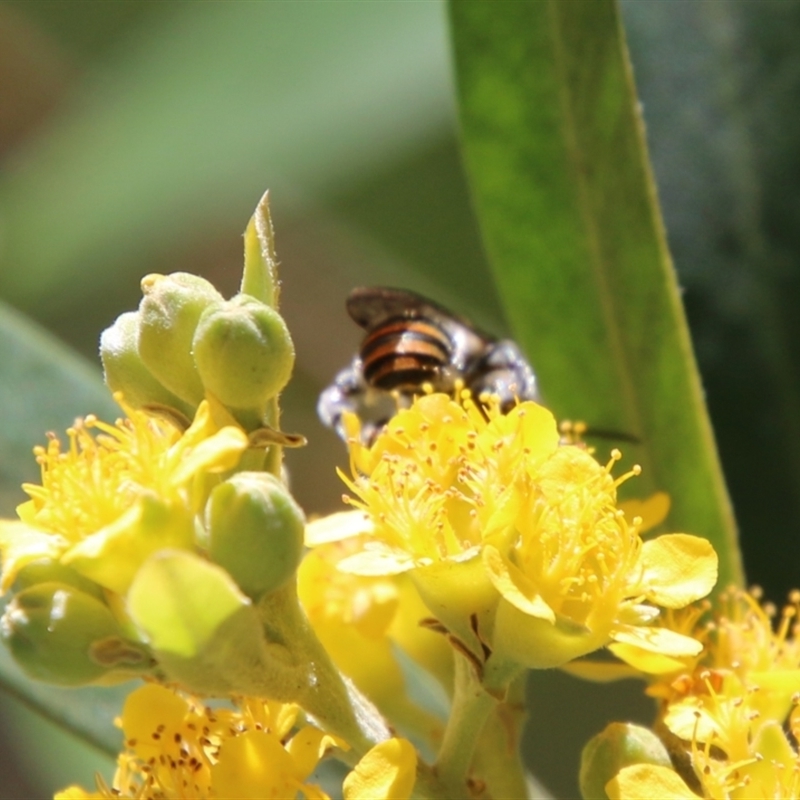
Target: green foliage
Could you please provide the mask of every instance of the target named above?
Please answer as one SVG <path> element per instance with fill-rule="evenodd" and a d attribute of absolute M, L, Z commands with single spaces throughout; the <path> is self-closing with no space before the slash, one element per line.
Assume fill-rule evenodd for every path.
<path fill-rule="evenodd" d="M 623 36 L 614 2 L 504 4 L 501 15 L 491 3 L 455 3 L 451 5 L 466 160 L 486 244 L 516 334 L 535 362 L 547 401 L 561 419 L 579 416 L 600 429 L 633 433 L 641 442 L 635 455 L 649 477 L 645 486 L 669 492 L 673 502 L 669 526 L 708 537 L 721 555 L 721 583 L 743 581 L 735 527 L 710 427 L 656 201 Z"/>
<path fill-rule="evenodd" d="M 36 480 L 39 472 L 32 451 L 34 445 L 44 443 L 46 431 L 63 431 L 77 416 L 92 412 L 113 420 L 119 412 L 102 383 L 100 372 L 63 345 L 5 305 L 0 305 L 0 404 L 4 420 L 0 428 L 0 498 L 4 514 L 11 515 L 15 504 L 26 499 L 20 489 L 20 480 Z"/>
<path fill-rule="evenodd" d="M 26 499 L 19 487 L 21 476 L 34 481 L 39 473 L 32 454 L 32 445 L 43 442 L 45 430 L 62 431 L 79 415 L 90 409 L 112 420 L 119 412 L 102 383 L 99 372 L 39 328 L 25 321 L 5 305 L 0 310 L 0 403 L 4 421 L 0 428 L 0 452 L 4 453 L 0 467 L 0 494 L 3 516 L 12 516 L 15 503 Z M 122 735 L 112 725 L 128 687 L 63 689 L 33 682 L 22 673 L 5 648 L 0 648 L 0 683 L 50 718 L 111 753 L 116 752 Z"/>

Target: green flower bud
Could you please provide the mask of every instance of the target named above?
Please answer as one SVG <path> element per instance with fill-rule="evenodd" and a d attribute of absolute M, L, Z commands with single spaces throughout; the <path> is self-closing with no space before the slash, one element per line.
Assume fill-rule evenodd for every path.
<path fill-rule="evenodd" d="M 209 282 L 199 277 L 185 273 L 174 273 L 168 276 L 148 275 L 142 281 L 143 299 L 140 305 L 138 351 L 143 362 L 156 379 L 179 398 L 195 407 L 204 398 L 204 390 L 192 356 L 192 342 L 198 321 L 209 305 L 223 302 L 223 298 Z"/>
<path fill-rule="evenodd" d="M 33 586 L 44 583 L 60 583 L 74 588 L 105 603 L 104 590 L 93 581 L 81 575 L 70 566 L 50 558 L 41 558 L 27 564 L 21 568 L 17 575 L 12 588 L 12 594 L 19 593 Z"/>
<path fill-rule="evenodd" d="M 126 640 L 119 625 L 107 606 L 95 597 L 65 583 L 49 582 L 34 585 L 14 596 L 0 620 L 0 636 L 5 642 L 18 664 L 33 678 L 60 685 L 77 686 L 109 678 L 114 672 L 122 680 L 151 666 L 147 652 L 136 643 Z"/>
<path fill-rule="evenodd" d="M 121 391 L 126 402 L 136 408 L 155 405 L 178 409 L 185 415 L 191 417 L 191 408 L 171 392 L 156 379 L 144 363 L 139 353 L 139 326 L 140 316 L 138 312 L 126 312 L 119 316 L 112 326 L 103 331 L 100 342 L 100 352 L 106 384 L 114 392 Z"/>
<path fill-rule="evenodd" d="M 194 335 L 194 358 L 203 384 L 226 406 L 239 409 L 262 408 L 269 399 L 276 396 L 288 382 L 294 365 L 295 351 L 288 329 L 282 317 L 274 309 L 247 295 L 238 295 L 230 301 L 210 307 L 202 315 Z"/>
<path fill-rule="evenodd" d="M 270 474 L 261 472 L 241 472 L 215 488 L 211 494 L 207 508 L 209 536 L 209 555 L 214 562 L 225 568 L 244 592 L 254 599 L 281 586 L 293 576 L 301 560 L 303 551 L 304 518 L 303 513 L 279 479 Z"/>
<path fill-rule="evenodd" d="M 649 729 L 628 723 L 611 723 L 604 731 L 591 739 L 583 749 L 579 777 L 580 790 L 584 800 L 609 800 L 604 786 L 611 780 L 626 766 L 645 763 L 672 768 L 668 752 L 659 738 Z"/>

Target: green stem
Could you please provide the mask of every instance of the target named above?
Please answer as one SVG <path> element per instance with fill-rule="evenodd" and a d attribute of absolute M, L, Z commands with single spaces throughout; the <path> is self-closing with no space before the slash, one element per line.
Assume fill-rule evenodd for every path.
<path fill-rule="evenodd" d="M 504 702 L 498 704 L 483 728 L 475 755 L 475 774 L 486 783 L 489 796 L 496 798 L 527 798 L 528 790 L 525 770 L 520 757 L 519 744 L 523 725 L 527 715 L 524 700 L 524 689 L 527 675 L 522 674 L 512 683 Z"/>
<path fill-rule="evenodd" d="M 497 698 L 486 692 L 474 670 L 474 665 L 469 662 L 460 654 L 456 654 L 454 695 L 451 714 L 446 727 L 443 741 L 434 768 L 441 784 L 445 787 L 453 800 L 469 797 L 467 780 L 478 740 L 488 717 L 497 705 Z"/>
<path fill-rule="evenodd" d="M 279 478 L 281 477 L 282 454 L 282 447 L 275 445 L 268 448 L 266 452 L 264 469 Z M 280 409 L 277 395 L 268 401 L 264 416 L 264 421 L 269 425 L 277 430 L 279 427 Z"/>
<path fill-rule="evenodd" d="M 354 687 L 346 682 L 319 641 L 298 601 L 295 584 L 290 584 L 269 594 L 259 601 L 258 612 L 270 641 L 287 648 L 295 665 L 306 665 L 305 681 L 295 687 L 296 702 L 328 731 L 345 739 L 351 747 L 353 756 L 359 758 L 377 743 L 388 738 L 391 734 L 379 713 Z"/>

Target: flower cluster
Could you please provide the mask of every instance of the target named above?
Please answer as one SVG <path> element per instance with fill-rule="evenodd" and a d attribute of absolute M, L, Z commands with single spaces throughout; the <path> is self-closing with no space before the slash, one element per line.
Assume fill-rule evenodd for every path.
<path fill-rule="evenodd" d="M 120 398 L 127 416 L 112 426 L 89 416 L 67 432 L 69 443 L 65 450 L 55 436 L 35 453 L 41 469 L 41 484 L 23 486 L 31 499 L 18 507 L 18 520 L 0 520 L 0 554 L 2 558 L 1 588 L 13 595 L 0 624 L 0 632 L 19 662 L 35 677 L 66 684 L 123 679 L 155 667 L 144 633 L 134 625 L 124 600 L 144 564 L 159 553 L 176 550 L 189 552 L 195 547 L 197 514 L 202 509 L 212 478 L 234 467 L 247 447 L 247 438 L 237 426 L 216 427 L 205 404 L 201 404 L 193 424 L 183 432 L 173 422 L 131 409 Z"/>
<path fill-rule="evenodd" d="M 711 628 L 700 623 L 704 606 L 689 606 L 709 593 L 717 576 L 717 556 L 707 540 L 680 532 L 643 539 L 644 530 L 667 514 L 664 496 L 633 506 L 618 502 L 617 488 L 640 470 L 613 476 L 618 451 L 603 465 L 575 438 L 564 440 L 550 411 L 533 401 L 501 408 L 500 399 L 464 391 L 406 396 L 401 410 L 365 444 L 356 415 L 341 415 L 350 442 L 349 509 L 309 523 L 291 495 L 282 466 L 282 448 L 305 440 L 280 430 L 278 396 L 293 369 L 294 347 L 276 306 L 278 293 L 271 229 L 265 198 L 247 228 L 242 292 L 227 301 L 206 280 L 182 273 L 146 276 L 139 310 L 121 316 L 100 340 L 106 379 L 125 415 L 113 424 L 88 416 L 35 452 L 42 474 L 13 520 L 0 520 L 0 592 L 8 596 L 0 636 L 21 666 L 34 678 L 72 686 L 140 678 L 146 682 L 129 695 L 120 720 L 125 742 L 111 785 L 99 779 L 95 793 L 70 786 L 56 800 L 299 797 L 323 800 L 331 794 L 312 775 L 328 756 L 349 765 L 342 789 L 345 800 L 523 796 L 528 789 L 517 751 L 522 724 L 524 669 L 576 665 L 576 659 L 607 646 L 632 670 L 649 675 L 649 692 L 662 704 L 660 723 L 694 770 L 675 770 L 668 757 L 627 763 L 603 774 L 609 795 L 628 799 L 661 784 L 727 798 L 750 784 L 772 794 L 795 791 L 793 765 L 768 785 L 760 775 L 762 753 L 788 766 L 796 751 L 779 725 L 800 726 L 792 707 L 800 661 L 788 632 L 790 614 L 775 635 L 761 606 L 737 594 Z M 425 704 L 429 675 L 441 685 L 444 720 Z M 430 763 L 394 731 L 411 736 Z"/>
<path fill-rule="evenodd" d="M 713 615 L 707 605 L 699 606 L 674 622 L 706 643 L 702 657 L 688 660 L 682 666 L 652 663 L 663 671 L 651 676 L 648 693 L 660 699 L 659 721 L 656 727 L 669 758 L 626 764 L 607 784 L 606 791 L 611 799 L 629 800 L 670 796 L 690 800 L 700 797 L 732 799 L 753 797 L 792 798 L 800 797 L 800 754 L 797 749 L 800 715 L 797 704 L 800 691 L 800 641 L 796 638 L 800 593 L 794 593 L 775 627 L 773 623 L 774 609 L 759 603 L 757 594 L 731 588 L 718 599 Z"/>
<path fill-rule="evenodd" d="M 640 518 L 629 520 L 617 504 L 617 487 L 637 471 L 615 479 L 610 472 L 617 455 L 604 467 L 582 446 L 562 444 L 555 420 L 547 408 L 525 401 L 503 415 L 496 403 L 478 404 L 464 391 L 455 399 L 441 393 L 423 396 L 393 418 L 371 446 L 362 445 L 356 418 L 344 419 L 350 433 L 351 477 L 342 476 L 355 497 L 349 501 L 367 515 L 372 525 L 364 548 L 339 563 L 340 569 L 364 575 L 409 573 L 432 614 L 476 654 L 485 646 L 504 659 L 535 668 L 556 666 L 615 641 L 675 657 L 699 653 L 697 641 L 655 624 L 660 608 L 679 608 L 709 593 L 716 579 L 717 558 L 708 541 L 682 533 L 642 541 Z"/>

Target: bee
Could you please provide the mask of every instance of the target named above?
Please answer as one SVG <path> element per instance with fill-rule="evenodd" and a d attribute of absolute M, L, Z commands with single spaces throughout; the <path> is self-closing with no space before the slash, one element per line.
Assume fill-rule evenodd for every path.
<path fill-rule="evenodd" d="M 516 343 L 507 339 L 496 339 L 429 299 L 410 291 L 384 287 L 358 287 L 351 292 L 345 304 L 349 315 L 366 333 L 358 351 L 350 364 L 338 373 L 333 383 L 320 394 L 317 408 L 320 420 L 346 440 L 342 417 L 345 412 L 355 413 L 362 422 L 362 438 L 370 443 L 398 409 L 409 406 L 414 397 L 423 394 L 427 385 L 439 392 L 451 393 L 459 381 L 476 397 L 486 392 L 498 396 L 501 409 L 508 410 L 518 401 L 540 400 L 534 371 Z"/>

